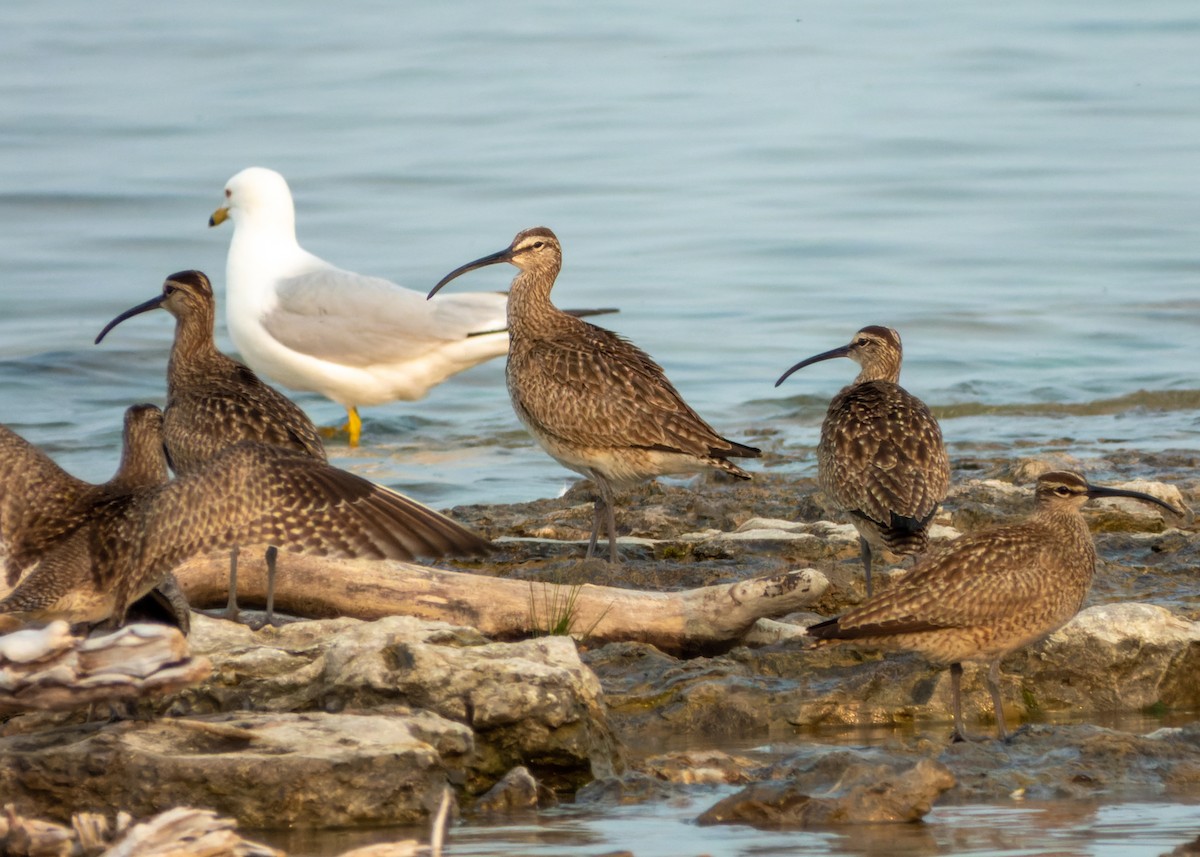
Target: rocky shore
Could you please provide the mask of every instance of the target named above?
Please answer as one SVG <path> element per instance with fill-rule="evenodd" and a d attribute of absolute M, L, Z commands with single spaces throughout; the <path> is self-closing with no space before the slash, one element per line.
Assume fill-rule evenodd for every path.
<path fill-rule="evenodd" d="M 192 624 L 191 651 L 211 661 L 211 675 L 195 686 L 141 704 L 153 718 L 83 723 L 83 713 L 11 715 L 0 738 L 0 794 L 20 814 L 65 822 L 76 812 L 146 816 L 180 805 L 212 810 L 252 827 L 329 827 L 383 824 L 427 825 L 447 784 L 455 791 L 458 814 L 497 812 L 573 799 L 596 805 L 670 799 L 672 794 L 718 782 L 746 788 L 705 813 L 703 821 L 784 827 L 920 818 L 935 801 L 994 802 L 1030 797 L 1072 800 L 1163 798 L 1200 801 L 1200 589 L 1195 585 L 1200 536 L 1192 520 L 1172 520 L 1136 504 L 1097 502 L 1086 509 L 1101 559 L 1087 608 L 1068 626 L 1002 663 L 1002 690 L 1017 734 L 1007 744 L 996 741 L 981 669 L 966 665 L 963 710 L 978 742 L 950 745 L 949 675 L 915 658 L 839 647 L 812 650 L 799 638 L 802 625 L 861 601 L 863 585 L 855 532 L 832 515 L 811 478 L 774 472 L 768 467 L 748 485 L 711 477 L 700 485 L 654 484 L 630 494 L 617 510 L 624 564 L 580 560 L 591 519 L 590 494 L 583 483 L 557 499 L 512 506 L 460 506 L 451 514 L 498 541 L 497 554 L 471 572 L 555 584 L 591 583 L 670 592 L 812 567 L 830 582 L 809 612 L 763 621 L 745 638 L 702 651 L 669 653 L 636 639 L 599 645 L 562 635 L 495 642 L 471 628 L 407 617 L 305 621 L 258 630 L 198 615 Z M 1029 485 L 1041 468 L 1075 468 L 1097 483 L 1130 487 L 1194 508 L 1200 498 L 1197 456 L 1115 452 L 1102 459 L 956 457 L 952 490 L 933 534 L 936 541 L 1029 511 Z"/>

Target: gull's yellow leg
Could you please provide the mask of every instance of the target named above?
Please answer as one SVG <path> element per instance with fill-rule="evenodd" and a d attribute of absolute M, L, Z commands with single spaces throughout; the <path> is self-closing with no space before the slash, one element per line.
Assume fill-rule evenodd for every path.
<path fill-rule="evenodd" d="M 350 447 L 358 447 L 362 423 L 356 408 L 352 407 L 347 409 L 347 421 L 339 427 L 319 427 L 318 432 L 322 437 L 333 438 L 342 433 L 348 434 Z"/>

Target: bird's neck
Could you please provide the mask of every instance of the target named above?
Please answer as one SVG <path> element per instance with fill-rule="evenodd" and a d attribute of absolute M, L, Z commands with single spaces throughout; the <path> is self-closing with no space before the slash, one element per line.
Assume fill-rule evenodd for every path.
<path fill-rule="evenodd" d="M 557 328 L 564 318 L 571 318 L 554 306 L 550 299 L 550 293 L 557 273 L 521 271 L 513 280 L 510 290 L 507 307 L 507 321 L 511 336 L 532 335 Z"/>
<path fill-rule="evenodd" d="M 133 449 L 127 444 L 123 450 L 120 464 L 116 473 L 108 483 L 108 487 L 120 491 L 131 491 L 147 489 L 167 483 L 169 476 L 161 441 L 158 449 Z"/>
<path fill-rule="evenodd" d="M 204 373 L 207 367 L 224 357 L 216 348 L 213 335 L 215 321 L 211 310 L 205 314 L 177 319 L 174 342 L 168 364 L 168 387 L 172 386 L 180 380 Z"/>
<path fill-rule="evenodd" d="M 859 384 L 872 381 L 883 381 L 898 384 L 900 373 L 900 366 L 898 362 L 882 362 L 863 365 L 854 383 Z"/>
<path fill-rule="evenodd" d="M 1077 508 L 1046 504 L 1034 512 L 1033 518 L 1051 533 L 1054 542 L 1060 550 L 1075 553 L 1080 559 L 1085 561 L 1089 580 L 1094 569 L 1096 558 L 1095 544 L 1090 530 L 1085 519 Z"/>

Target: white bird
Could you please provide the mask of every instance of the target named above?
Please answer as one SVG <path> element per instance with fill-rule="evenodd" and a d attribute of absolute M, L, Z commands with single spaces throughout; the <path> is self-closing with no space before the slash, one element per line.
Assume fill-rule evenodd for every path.
<path fill-rule="evenodd" d="M 450 376 L 508 352 L 505 293 L 464 293 L 429 303 L 422 294 L 385 280 L 340 269 L 301 248 L 296 239 L 294 201 L 285 179 L 276 171 L 252 166 L 234 175 L 224 187 L 225 203 L 210 217 L 210 227 L 232 218 L 234 229 L 226 264 L 226 320 L 230 335 L 242 358 L 252 369 L 291 389 L 319 393 L 347 408 L 350 445 L 357 446 L 362 429 L 357 408 L 398 400 L 418 400 Z"/>

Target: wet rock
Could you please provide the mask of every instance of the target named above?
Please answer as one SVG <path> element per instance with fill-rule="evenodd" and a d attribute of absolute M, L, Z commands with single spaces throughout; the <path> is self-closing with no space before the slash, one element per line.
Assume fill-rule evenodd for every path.
<path fill-rule="evenodd" d="M 1146 799 L 1170 796 L 1193 799 L 1200 794 L 1200 727 L 1194 724 L 1183 728 L 1164 728 L 1143 736 L 1090 725 L 1068 726 L 1027 725 L 1018 730 L 1008 742 L 986 741 L 949 745 L 939 757 L 958 777 L 958 785 L 952 796 L 957 802 L 991 800 L 1014 796 L 1035 799 Z"/>
<path fill-rule="evenodd" d="M 525 766 L 518 766 L 510 771 L 476 801 L 472 808 L 476 813 L 493 814 L 500 814 L 534 810 L 539 807 L 539 785 Z"/>
<path fill-rule="evenodd" d="M 676 787 L 654 776 L 636 771 L 630 771 L 619 777 L 610 777 L 598 779 L 580 789 L 575 796 L 575 803 L 582 805 L 634 805 L 652 802 L 661 802 L 675 798 L 680 793 Z"/>
<path fill-rule="evenodd" d="M 916 821 L 928 814 L 938 796 L 955 785 L 955 778 L 944 765 L 929 759 L 922 759 L 915 764 L 899 769 L 886 765 L 856 765 L 847 769 L 837 784 L 827 793 L 810 795 L 794 783 L 757 783 L 713 806 L 696 820 L 701 825 L 740 823 L 762 828 L 802 828 L 845 824 Z"/>
<path fill-rule="evenodd" d="M 24 814 L 65 820 L 82 809 L 108 814 L 120 807 L 136 816 L 152 815 L 167 806 L 195 806 L 238 818 L 241 824 L 254 827 L 335 826 L 368 823 L 414 824 L 423 822 L 436 808 L 449 778 L 473 753 L 471 730 L 430 712 L 396 712 L 386 715 L 240 713 L 190 720 L 131 721 L 107 724 L 99 729 L 83 726 L 0 739 L 0 789 Z"/>
<path fill-rule="evenodd" d="M 806 640 L 766 628 L 765 637 L 783 641 L 759 649 L 740 648 L 720 657 L 680 660 L 638 643 L 600 647 L 584 656 L 603 681 L 616 728 L 633 736 L 666 723 L 677 733 L 708 736 L 766 734 L 794 728 L 950 723 L 953 715 L 949 671 L 910 654 L 884 654 L 849 646 L 811 648 Z M 1200 687 L 1193 679 L 1200 667 L 1200 625 L 1154 605 L 1125 603 L 1093 606 L 1043 642 L 1011 655 L 1001 665 L 1001 688 L 1010 724 L 1060 711 L 1082 716 L 1165 709 L 1195 710 L 1200 704 Z M 983 664 L 966 663 L 963 676 L 963 711 L 968 724 L 995 722 Z"/>
<path fill-rule="evenodd" d="M 192 633 L 193 650 L 205 653 L 213 663 L 213 679 L 178 698 L 175 708 L 200 713 L 236 710 L 265 711 L 359 710 L 398 705 L 427 710 L 471 728 L 475 735 L 474 753 L 465 767 L 467 791 L 483 792 L 515 765 L 528 765 L 538 779 L 554 789 L 573 789 L 597 776 L 609 775 L 622 765 L 619 748 L 608 723 L 598 679 L 580 660 L 574 641 L 566 637 L 546 637 L 515 643 L 491 643 L 472 629 L 405 617 L 391 617 L 371 623 L 347 619 L 300 623 L 254 632 L 240 625 L 200 617 Z"/>
<path fill-rule="evenodd" d="M 739 784 L 751 781 L 766 766 L 745 756 L 738 756 L 717 750 L 669 753 L 642 760 L 637 766 L 643 771 L 662 780 L 686 785 L 705 784 Z"/>

